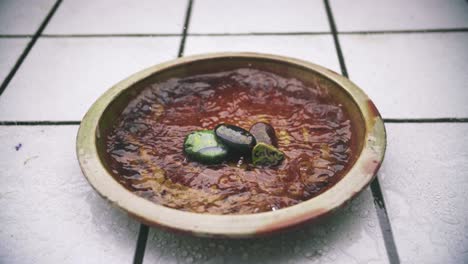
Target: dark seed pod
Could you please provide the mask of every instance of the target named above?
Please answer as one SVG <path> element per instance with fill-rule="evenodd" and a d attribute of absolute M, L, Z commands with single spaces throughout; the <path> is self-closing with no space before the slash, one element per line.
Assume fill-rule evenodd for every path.
<path fill-rule="evenodd" d="M 202 130 L 190 133 L 185 139 L 184 144 L 184 151 L 187 156 L 192 160 L 197 161 L 201 163 L 208 164 L 216 164 L 221 163 L 226 160 L 228 151 L 225 145 L 218 141 L 213 131 L 209 130 Z"/>
<path fill-rule="evenodd" d="M 252 152 L 252 160 L 254 165 L 257 166 L 274 166 L 279 165 L 284 158 L 284 154 L 279 150 L 273 146 L 263 143 L 258 143 L 254 148 Z"/>
<path fill-rule="evenodd" d="M 249 132 L 254 136 L 258 144 L 259 143 L 264 143 L 277 147 L 277 139 L 275 131 L 273 127 L 269 124 L 263 122 L 260 122 L 256 123 L 251 127 Z"/>
<path fill-rule="evenodd" d="M 247 131 L 239 127 L 233 125 L 223 124 L 219 124 L 215 129 L 215 133 L 218 139 L 223 143 L 231 150 L 239 153 L 240 154 L 246 154 L 250 153 L 252 149 L 255 145 L 256 141 L 253 135 L 252 135 Z"/>

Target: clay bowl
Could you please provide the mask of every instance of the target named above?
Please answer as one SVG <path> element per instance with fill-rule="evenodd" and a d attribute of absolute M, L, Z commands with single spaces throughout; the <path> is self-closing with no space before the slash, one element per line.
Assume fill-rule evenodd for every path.
<path fill-rule="evenodd" d="M 244 237 L 253 237 L 273 233 L 300 225 L 322 217 L 334 211 L 361 192 L 373 180 L 383 160 L 386 144 L 386 135 L 383 122 L 375 106 L 363 91 L 346 78 L 326 68 L 304 61 L 280 56 L 252 53 L 215 53 L 181 58 L 151 67 L 135 74 L 117 84 L 100 97 L 91 107 L 82 121 L 77 138 L 77 155 L 83 173 L 89 182 L 100 195 L 116 206 L 142 222 L 151 226 L 157 226 L 198 236 L 239 238 Z M 149 84 L 173 78 L 235 69 L 242 67 L 252 67 L 297 78 L 305 82 L 317 81 L 342 103 L 349 113 L 354 124 L 358 124 L 359 149 L 355 163 L 345 176 L 332 187 L 316 197 L 293 206 L 274 211 L 254 214 L 238 215 L 215 215 L 186 212 L 158 205 L 134 194 L 118 183 L 108 171 L 103 156 L 105 152 L 104 138 L 118 116 L 131 99 Z"/>

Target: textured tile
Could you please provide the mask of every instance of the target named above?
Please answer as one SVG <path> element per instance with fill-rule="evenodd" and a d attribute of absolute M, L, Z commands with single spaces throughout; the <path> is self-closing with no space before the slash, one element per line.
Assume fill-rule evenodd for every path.
<path fill-rule="evenodd" d="M 426 118 L 449 117 L 468 117 L 468 70 L 468 54 L 465 49 L 468 45 L 468 33 L 439 33 L 405 34 L 353 35 L 340 35 L 340 40 L 349 74 L 351 79 L 364 89 L 374 101 L 385 118 Z"/>
<path fill-rule="evenodd" d="M 141 0 L 137 1 L 115 0 L 91 0 L 69 1 L 65 0 L 61 5 L 45 30 L 45 34 L 95 34 L 128 33 L 182 33 L 187 5 L 187 0 L 173 0 L 169 2 L 161 0 Z"/>
<path fill-rule="evenodd" d="M 31 40 L 28 38 L 0 38 L 0 83 L 2 83 L 7 75 L 8 75 L 22 53 L 27 44 Z"/>
<path fill-rule="evenodd" d="M 275 1 L 261 0 L 240 1 L 220 0 L 201 0 L 194 3 L 189 29 L 189 33 L 235 33 L 258 32 L 285 32 L 316 31 L 330 31 L 330 29 L 323 1 L 293 0 L 288 1 L 284 0 Z"/>
<path fill-rule="evenodd" d="M 468 144 L 465 139 L 468 132 L 468 124 L 437 123 L 439 124 L 387 124 L 388 140 L 388 148 L 384 163 L 379 176 L 400 257 L 403 263 L 467 263 L 468 255 Z"/>
<path fill-rule="evenodd" d="M 157 229 L 151 229 L 146 249 L 144 263 L 163 263 L 167 264 L 176 263 L 347 263 L 387 263 L 387 257 L 370 191 L 366 190 L 348 206 L 336 214 L 326 219 L 321 223 L 314 226 L 307 226 L 297 231 L 259 239 L 237 240 L 210 239 L 196 238 L 168 233 Z"/>
<path fill-rule="evenodd" d="M 179 43 L 179 37 L 159 37 L 155 38 L 54 38 L 40 39 L 35 45 L 8 87 L 0 98 L 0 120 L 80 120 L 90 106 L 99 96 L 113 85 L 132 74 L 145 68 L 176 57 Z"/>
<path fill-rule="evenodd" d="M 464 0 L 454 0 L 450 1 L 440 0 L 416 0 L 410 1 L 400 0 L 386 1 L 364 0 L 359 0 L 351 2 L 344 0 L 331 0 L 332 11 L 337 25 L 338 31 L 361 31 L 384 30 L 404 30 L 427 29 L 456 28 L 464 28 L 468 27 L 468 2 Z"/>
<path fill-rule="evenodd" d="M 334 70 L 339 72 L 339 63 L 336 55 L 334 43 L 331 35 L 315 35 L 313 36 L 224 36 L 206 37 L 192 36 L 187 38 L 185 50 L 185 55 L 209 52 L 234 51 L 244 51 L 268 53 L 293 57 L 313 62 Z"/>
<path fill-rule="evenodd" d="M 0 232 L 0 262 L 5 263 L 130 263 L 133 257 L 139 225 L 136 221 L 129 219 L 127 215 L 113 208 L 94 191 L 82 175 L 75 155 L 75 139 L 78 126 L 46 127 L 2 127 L 0 129 L 0 165 L 1 169 L 0 202 L 1 211 L 0 218 L 1 227 Z"/>
<path fill-rule="evenodd" d="M 55 2 L 55 0 L 35 0 L 33 4 L 30 0 L 0 0 L 0 34 L 27 34 L 31 35 L 35 33 L 51 9 Z"/>

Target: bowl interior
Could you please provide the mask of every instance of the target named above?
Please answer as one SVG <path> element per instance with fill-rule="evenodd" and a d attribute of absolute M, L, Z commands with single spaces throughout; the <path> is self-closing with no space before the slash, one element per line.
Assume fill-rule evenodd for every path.
<path fill-rule="evenodd" d="M 142 80 L 136 82 L 123 91 L 107 106 L 100 119 L 98 124 L 100 134 L 96 139 L 99 156 L 104 166 L 109 170 L 108 166 L 106 151 L 105 140 L 112 129 L 113 125 L 129 102 L 145 88 L 152 84 L 162 82 L 172 78 L 181 78 L 196 75 L 213 73 L 232 70 L 240 68 L 252 68 L 274 73 L 287 78 L 295 78 L 307 84 L 319 84 L 320 87 L 328 90 L 329 94 L 333 96 L 336 101 L 341 103 L 354 125 L 355 141 L 357 153 L 353 153 L 350 166 L 355 161 L 362 149 L 365 132 L 365 126 L 362 114 L 358 106 L 348 92 L 342 88 L 336 83 L 319 73 L 292 63 L 268 59 L 254 58 L 227 57 L 225 58 L 220 58 L 200 60 L 170 68 L 157 72 Z"/>
<path fill-rule="evenodd" d="M 376 174 L 383 160 L 386 144 L 386 136 L 383 122 L 376 108 L 364 92 L 347 79 L 330 70 L 314 64 L 295 59 L 273 55 L 253 53 L 217 53 L 181 58 L 149 68 L 135 74 L 115 85 L 96 101 L 82 120 L 77 138 L 77 156 L 84 175 L 100 195 L 121 209 L 148 225 L 156 226 L 200 236 L 238 238 L 257 236 L 281 231 L 327 215 L 347 202 L 368 186 Z M 253 68 L 273 73 L 288 78 L 295 78 L 310 86 L 317 86 L 328 91 L 335 101 L 340 102 L 353 123 L 355 143 L 354 163 L 344 176 L 329 189 L 317 196 L 295 205 L 274 211 L 251 214 L 229 215 L 200 214 L 178 210 L 156 204 L 129 191 L 112 176 L 106 158 L 106 139 L 114 124 L 130 101 L 149 85 L 165 81 L 171 78 L 181 78 L 201 74 L 206 74 L 232 70 L 240 68 Z"/>

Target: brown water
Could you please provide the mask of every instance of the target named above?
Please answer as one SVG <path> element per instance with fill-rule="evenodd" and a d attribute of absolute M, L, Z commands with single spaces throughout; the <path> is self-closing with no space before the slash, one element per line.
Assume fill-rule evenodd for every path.
<path fill-rule="evenodd" d="M 306 85 L 297 79 L 283 77 L 267 72 L 251 69 L 239 69 L 232 71 L 170 80 L 147 87 L 127 106 L 107 139 L 107 156 L 113 176 L 125 186 L 137 194 L 156 203 L 169 207 L 192 212 L 219 214 L 244 214 L 275 210 L 296 204 L 320 194 L 339 180 L 347 171 L 354 160 L 351 153 L 356 153 L 355 132 L 348 116 L 343 107 L 328 94 L 327 90 L 315 84 Z M 251 166 L 245 158 L 231 164 L 205 165 L 187 160 L 183 152 L 183 142 L 186 135 L 195 130 L 212 129 L 219 123 L 233 124 L 249 130 L 250 126 L 259 121 L 270 123 L 276 130 L 279 148 L 287 156 L 280 166 L 273 168 L 259 168 Z"/>

